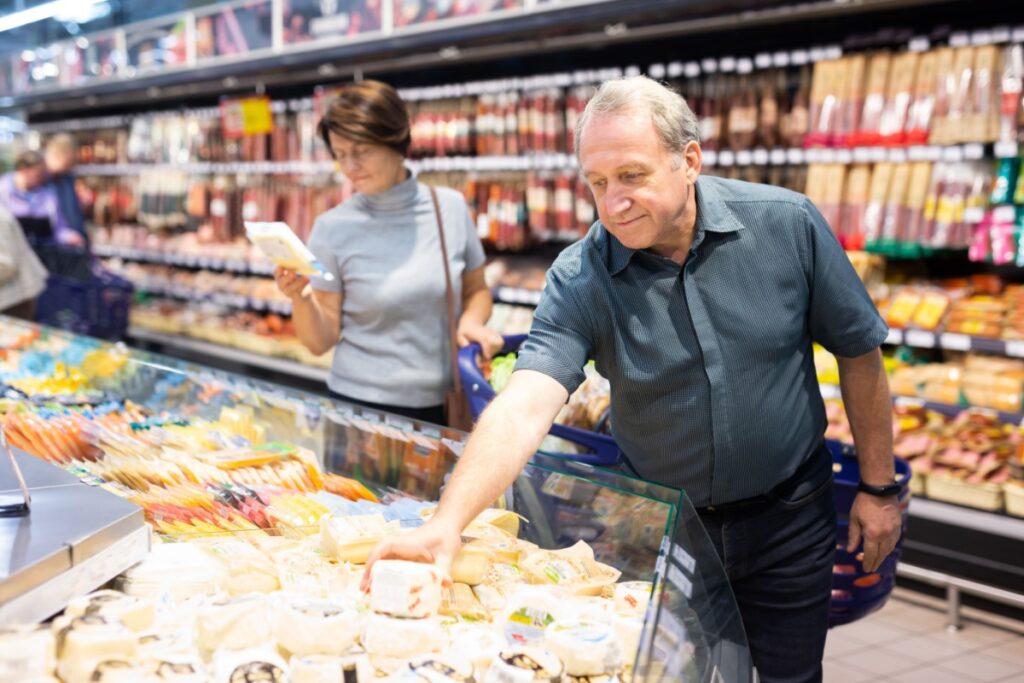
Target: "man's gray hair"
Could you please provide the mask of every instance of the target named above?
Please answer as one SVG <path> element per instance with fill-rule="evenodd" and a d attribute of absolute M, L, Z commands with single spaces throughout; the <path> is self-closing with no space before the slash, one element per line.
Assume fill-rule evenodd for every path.
<path fill-rule="evenodd" d="M 635 76 L 603 82 L 577 121 L 574 133 L 577 156 L 579 155 L 581 135 L 589 120 L 595 116 L 633 111 L 646 111 L 650 113 L 655 128 L 665 148 L 673 154 L 681 154 L 688 143 L 692 141 L 699 142 L 699 121 L 682 96 L 664 85 L 645 76 Z"/>

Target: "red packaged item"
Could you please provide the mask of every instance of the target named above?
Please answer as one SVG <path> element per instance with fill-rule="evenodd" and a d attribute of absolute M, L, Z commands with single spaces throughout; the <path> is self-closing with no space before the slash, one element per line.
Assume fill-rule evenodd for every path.
<path fill-rule="evenodd" d="M 879 133 L 881 143 L 888 146 L 899 146 L 907 143 L 904 135 L 916 80 L 918 63 L 918 53 L 909 52 L 898 56 L 893 60 L 886 101 L 880 122 Z"/>
<path fill-rule="evenodd" d="M 863 108 L 864 100 L 867 59 L 864 55 L 854 55 L 844 59 L 846 70 L 845 86 L 837 107 L 837 115 L 834 139 L 835 147 L 847 147 L 852 146 L 855 135 L 859 128 L 860 118 Z"/>
<path fill-rule="evenodd" d="M 879 52 L 871 57 L 868 68 L 868 77 L 863 109 L 859 129 L 853 138 L 853 146 L 875 146 L 881 143 L 880 131 L 886 96 L 889 81 L 892 58 L 888 52 Z"/>

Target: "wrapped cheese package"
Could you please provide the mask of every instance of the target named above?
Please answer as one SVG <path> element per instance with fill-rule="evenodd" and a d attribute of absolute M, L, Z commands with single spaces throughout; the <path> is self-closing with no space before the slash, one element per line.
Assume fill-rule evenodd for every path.
<path fill-rule="evenodd" d="M 131 660 L 136 654 L 138 643 L 137 635 L 122 624 L 97 615 L 88 615 L 71 619 L 61 630 L 58 640 L 60 644 L 59 653 L 58 676 L 67 683 L 84 683 L 89 681 L 97 665 L 102 661 L 114 659 Z"/>
<path fill-rule="evenodd" d="M 365 564 L 373 548 L 386 537 L 392 536 L 401 532 L 401 527 L 398 521 L 387 522 L 381 514 L 321 518 L 321 549 L 326 556 L 333 558 L 340 562 L 349 562 L 355 564 Z"/>
<path fill-rule="evenodd" d="M 510 681 L 529 683 L 561 683 L 564 669 L 558 657 L 549 651 L 535 647 L 512 647 L 502 652 L 489 669 L 482 683 L 506 683 Z"/>
<path fill-rule="evenodd" d="M 345 674 L 346 669 L 352 669 L 357 681 L 372 681 L 376 674 L 367 656 L 363 654 L 340 657 L 317 655 L 313 655 L 302 657 L 294 657 L 289 661 L 290 670 L 290 683 L 351 683 Z"/>
<path fill-rule="evenodd" d="M 138 632 L 145 631 L 154 624 L 155 606 L 152 599 L 129 596 L 122 592 L 113 590 L 100 590 L 82 597 L 73 599 L 65 609 L 65 616 L 74 617 L 89 615 L 99 615 L 112 620 L 118 620 L 131 629 Z"/>
<path fill-rule="evenodd" d="M 613 600 L 616 612 L 622 616 L 631 616 L 643 618 L 647 609 L 653 587 L 652 581 L 629 581 L 615 584 Z"/>
<path fill-rule="evenodd" d="M 333 280 L 333 276 L 318 260 L 285 222 L 262 222 L 244 221 L 247 238 L 263 252 L 266 257 L 277 266 L 288 269 L 298 274 L 305 275 L 319 276 L 326 280 Z"/>
<path fill-rule="evenodd" d="M 376 612 L 396 617 L 419 618 L 436 615 L 441 605 L 442 597 L 441 587 L 442 579 L 440 572 L 433 564 L 396 560 L 381 560 L 373 564 L 370 591 L 370 607 Z"/>
<path fill-rule="evenodd" d="M 199 608 L 196 621 L 198 642 L 201 649 L 208 651 L 215 651 L 221 648 L 236 649 L 250 648 L 273 642 L 274 635 L 266 598 L 260 594 L 251 594 L 231 599 L 211 602 Z"/>
<path fill-rule="evenodd" d="M 598 562 L 594 559 L 593 550 L 585 543 L 581 541 L 571 547 L 555 551 L 537 551 L 529 554 L 521 563 L 521 567 L 530 579 L 538 583 L 557 585 L 572 593 L 579 595 L 598 595 L 616 582 L 621 574 L 618 570 Z"/>
<path fill-rule="evenodd" d="M 449 651 L 466 655 L 470 658 L 475 670 L 476 679 L 482 680 L 484 674 L 507 644 L 504 638 L 492 628 L 484 625 L 471 623 L 461 623 L 454 626 L 450 634 L 451 644 Z"/>
<path fill-rule="evenodd" d="M 209 679 L 202 663 L 198 659 L 182 658 L 160 660 L 155 662 L 155 670 L 159 680 L 165 683 L 208 683 Z"/>
<path fill-rule="evenodd" d="M 141 563 L 128 570 L 121 580 L 121 588 L 128 595 L 154 598 L 165 595 L 174 600 L 184 600 L 195 597 L 213 595 L 227 585 L 229 577 L 228 571 L 224 564 L 206 553 L 196 543 L 166 543 L 154 545 L 149 554 Z"/>
<path fill-rule="evenodd" d="M 142 659 L 149 659 L 158 660 L 196 657 L 198 654 L 191 631 L 183 630 L 164 629 L 159 632 L 151 632 L 140 634 L 139 641 L 138 656 Z"/>
<path fill-rule="evenodd" d="M 578 621 L 555 624 L 548 629 L 545 636 L 545 647 L 560 658 L 567 674 L 575 676 L 604 675 L 614 674 L 620 671 L 623 665 L 623 654 L 620 641 L 612 626 L 606 623 Z"/>
<path fill-rule="evenodd" d="M 520 585 L 515 587 L 507 599 L 507 605 L 498 622 L 508 642 L 519 645 L 539 645 L 543 643 L 547 628 L 564 616 L 566 595 L 557 589 L 545 586 Z"/>
<path fill-rule="evenodd" d="M 278 644 L 292 654 L 300 656 L 315 655 L 328 655 L 339 656 L 349 651 L 356 642 L 361 629 L 361 617 L 356 610 L 341 604 L 324 601 L 312 601 L 303 598 L 291 599 L 282 596 L 274 608 Z"/>
<path fill-rule="evenodd" d="M 54 635 L 47 626 L 26 626 L 0 630 L 0 681 L 20 681 L 52 674 L 56 665 L 56 648 Z"/>

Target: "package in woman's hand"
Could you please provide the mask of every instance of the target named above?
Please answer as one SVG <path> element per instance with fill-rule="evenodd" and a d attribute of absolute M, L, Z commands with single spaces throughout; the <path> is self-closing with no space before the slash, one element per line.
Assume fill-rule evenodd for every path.
<path fill-rule="evenodd" d="M 285 222 L 259 222 L 245 221 L 245 226 L 248 239 L 261 250 L 268 259 L 277 266 L 287 269 L 299 274 L 319 276 L 326 280 L 332 280 L 333 276 L 317 259 Z"/>

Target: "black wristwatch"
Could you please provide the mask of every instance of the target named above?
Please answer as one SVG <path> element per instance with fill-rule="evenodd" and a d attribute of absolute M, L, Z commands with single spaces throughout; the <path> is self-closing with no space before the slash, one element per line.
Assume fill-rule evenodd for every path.
<path fill-rule="evenodd" d="M 861 480 L 858 485 L 858 491 L 863 492 L 876 497 L 889 497 L 898 495 L 902 489 L 902 485 L 896 482 L 881 486 L 870 485 Z"/>

